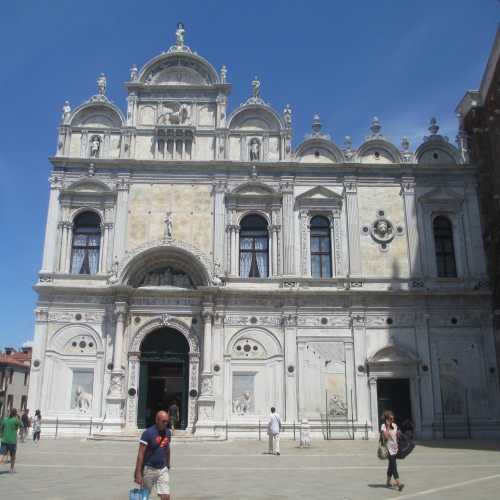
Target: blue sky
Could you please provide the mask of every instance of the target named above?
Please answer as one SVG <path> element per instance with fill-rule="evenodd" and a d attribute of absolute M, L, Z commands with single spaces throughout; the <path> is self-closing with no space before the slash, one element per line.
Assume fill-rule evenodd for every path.
<path fill-rule="evenodd" d="M 436 115 L 444 133 L 453 140 L 456 133 L 455 107 L 466 89 L 478 88 L 500 17 L 499 0 L 285 1 L 169 1 L 103 1 L 24 1 L 5 2 L 0 16 L 0 94 L 3 99 L 0 115 L 0 167 L 3 181 L 0 186 L 0 221 L 4 236 L 0 251 L 2 267 L 0 346 L 17 345 L 32 338 L 35 295 L 31 288 L 40 267 L 48 197 L 49 156 L 55 152 L 57 127 L 65 98 L 75 107 L 95 93 L 97 75 L 104 71 L 108 77 L 108 97 L 125 109 L 124 85 L 132 62 L 141 65 L 170 46 L 174 40 L 175 25 L 179 20 L 186 24 L 186 43 L 218 68 L 225 63 L 229 70 L 228 79 L 233 85 L 230 107 L 234 108 L 249 96 L 251 79 L 257 74 L 262 82 L 262 97 L 281 111 L 288 102 L 293 108 L 295 147 L 309 130 L 313 113 L 319 112 L 326 130 L 339 145 L 347 134 L 358 144 L 368 132 L 372 116 L 380 116 L 382 132 L 398 144 L 402 135 L 410 136 L 414 148 L 425 133 L 429 117 Z"/>

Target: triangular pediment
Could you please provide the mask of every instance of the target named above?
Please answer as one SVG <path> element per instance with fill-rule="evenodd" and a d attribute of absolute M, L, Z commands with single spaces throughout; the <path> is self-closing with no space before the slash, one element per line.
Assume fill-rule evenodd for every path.
<path fill-rule="evenodd" d="M 324 209 L 339 209 L 342 205 L 343 197 L 331 190 L 322 186 L 317 186 L 303 193 L 296 198 L 296 204 L 298 208 L 313 209 L 323 210 Z"/>

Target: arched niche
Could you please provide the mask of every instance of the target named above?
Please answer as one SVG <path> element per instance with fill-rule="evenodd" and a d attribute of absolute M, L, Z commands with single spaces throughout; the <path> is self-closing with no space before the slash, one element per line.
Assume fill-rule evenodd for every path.
<path fill-rule="evenodd" d="M 392 143 L 384 139 L 376 138 L 378 139 L 370 139 L 363 143 L 357 151 L 356 156 L 357 161 L 361 163 L 367 163 L 374 164 L 378 163 L 382 164 L 401 163 L 402 159 L 400 152 Z"/>
<path fill-rule="evenodd" d="M 268 106 L 260 104 L 251 104 L 240 107 L 231 114 L 228 121 L 229 125 L 228 125 L 231 130 L 246 131 L 250 132 L 269 131 L 278 131 L 284 128 L 282 121 L 278 114 L 271 108 Z"/>

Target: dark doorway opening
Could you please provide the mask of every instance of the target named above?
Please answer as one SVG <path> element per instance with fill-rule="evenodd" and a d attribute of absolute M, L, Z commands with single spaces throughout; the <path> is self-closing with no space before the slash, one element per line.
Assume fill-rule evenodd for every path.
<path fill-rule="evenodd" d="M 183 335 L 175 329 L 165 327 L 154 331 L 145 338 L 141 346 L 140 378 L 138 396 L 138 413 L 137 424 L 138 428 L 144 428 L 153 424 L 157 410 L 168 410 L 174 400 L 179 408 L 179 421 L 176 428 L 186 429 L 187 423 L 188 393 L 189 381 L 189 344 Z"/>
<path fill-rule="evenodd" d="M 379 429 L 383 422 L 382 417 L 384 411 L 391 410 L 395 416 L 395 423 L 399 426 L 407 419 L 412 420 L 410 389 L 409 379 L 377 379 L 377 386 L 378 407 L 379 421 Z"/>

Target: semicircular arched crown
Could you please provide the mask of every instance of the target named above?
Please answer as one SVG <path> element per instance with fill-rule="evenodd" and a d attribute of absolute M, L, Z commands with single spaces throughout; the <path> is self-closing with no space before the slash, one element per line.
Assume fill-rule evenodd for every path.
<path fill-rule="evenodd" d="M 435 164 L 457 164 L 461 163 L 461 156 L 459 150 L 449 143 L 447 138 L 439 134 L 439 127 L 435 118 L 431 118 L 429 129 L 430 136 L 425 137 L 423 142 L 417 149 L 415 153 L 417 163 L 430 165 Z"/>
<path fill-rule="evenodd" d="M 269 358 L 275 356 L 280 356 L 283 354 L 283 350 L 279 340 L 269 330 L 259 327 L 246 327 L 234 334 L 227 343 L 226 348 L 226 355 L 233 355 L 237 352 L 236 347 L 243 341 L 252 341 L 262 347 L 262 353 L 265 353 L 265 357 Z M 240 353 L 245 357 L 244 350 Z"/>
<path fill-rule="evenodd" d="M 284 124 L 281 118 L 276 111 L 266 104 L 260 104 L 246 104 L 239 107 L 229 116 L 228 125 L 229 129 L 234 130 L 239 130 L 251 132 L 268 131 L 279 131 L 284 128 Z"/>
<path fill-rule="evenodd" d="M 103 353 L 103 344 L 101 338 L 94 329 L 87 325 L 79 324 L 71 324 L 64 326 L 52 334 L 48 342 L 47 350 L 56 352 L 62 354 L 88 354 L 90 347 L 90 352 L 95 353 Z"/>
<path fill-rule="evenodd" d="M 89 101 L 76 108 L 68 119 L 68 121 L 72 126 L 76 127 L 95 128 L 100 129 L 104 128 L 109 129 L 120 129 L 125 122 L 124 116 L 119 108 L 107 100 Z"/>
<path fill-rule="evenodd" d="M 146 63 L 138 75 L 135 83 L 141 83 L 145 85 L 197 86 L 212 86 L 220 83 L 219 76 L 214 68 L 209 62 L 199 55 L 187 52 L 177 51 L 159 55 Z"/>
<path fill-rule="evenodd" d="M 367 359 L 369 365 L 388 364 L 413 365 L 419 362 L 419 359 L 414 354 L 399 346 L 389 345 L 380 349 Z"/>
<path fill-rule="evenodd" d="M 186 243 L 176 240 L 159 240 L 138 248 L 131 252 L 122 267 L 119 277 L 119 283 L 135 287 L 162 286 L 182 288 L 195 288 L 199 286 L 207 286 L 211 281 L 211 276 L 209 259 L 198 250 Z"/>
<path fill-rule="evenodd" d="M 356 153 L 356 161 L 362 163 L 370 163 L 374 164 L 378 163 L 382 164 L 397 163 L 402 163 L 403 159 L 400 152 L 397 147 L 386 139 L 381 133 L 381 126 L 378 118 L 374 117 L 370 128 L 371 134 L 367 137 L 365 141 L 358 149 Z"/>
<path fill-rule="evenodd" d="M 331 141 L 325 138 L 311 138 L 306 140 L 296 149 L 295 156 L 300 163 L 342 163 L 344 160 L 344 156 L 341 150 Z"/>

